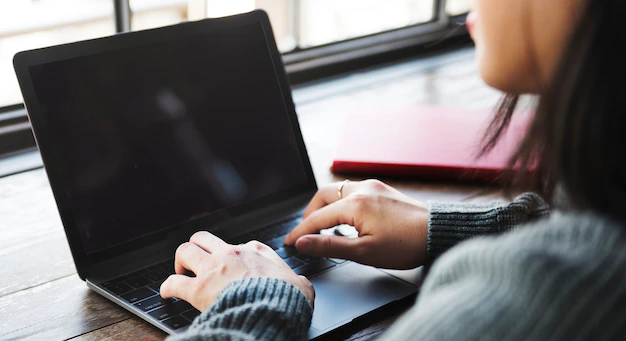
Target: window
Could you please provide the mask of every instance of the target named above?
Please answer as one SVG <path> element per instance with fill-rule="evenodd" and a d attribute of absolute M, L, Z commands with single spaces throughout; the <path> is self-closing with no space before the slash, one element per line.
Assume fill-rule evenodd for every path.
<path fill-rule="evenodd" d="M 470 0 L 447 0 L 446 5 L 446 11 L 450 16 L 454 16 L 458 15 L 465 14 L 470 11 Z"/>
<path fill-rule="evenodd" d="M 0 107 L 15 104 L 22 101 L 20 92 L 12 65 L 13 56 L 20 51 L 47 46 L 109 35 L 115 33 L 113 10 L 113 3 L 109 0 L 13 0 L 0 2 Z"/>
<path fill-rule="evenodd" d="M 192 0 L 188 1 L 174 0 L 130 0 L 130 7 L 133 14 L 131 27 L 135 30 L 150 28 L 172 24 L 187 20 L 195 20 L 207 17 L 217 17 L 246 12 L 257 8 L 264 9 L 270 16 L 279 48 L 283 53 L 299 49 L 303 49 L 427 22 L 434 19 L 435 4 L 434 0 L 263 0 Z"/>
<path fill-rule="evenodd" d="M 13 71 L 12 60 L 15 53 L 24 50 L 110 35 L 118 31 L 147 29 L 210 17 L 217 17 L 246 12 L 257 8 L 264 9 L 270 17 L 279 49 L 285 56 L 285 61 L 292 84 L 365 66 L 365 60 L 372 64 L 386 61 L 381 56 L 388 54 L 390 60 L 417 53 L 421 46 L 428 46 L 456 35 L 465 35 L 458 25 L 469 8 L 470 0 L 202 0 L 12 0 L 0 2 L 0 158 L 8 153 L 35 147 L 21 103 L 21 94 Z"/>
<path fill-rule="evenodd" d="M 299 48 L 306 48 L 358 37 L 427 22 L 434 19 L 434 2 L 427 0 L 388 0 L 384 1 L 372 0 L 346 0 L 342 1 L 328 0 L 301 0 Z"/>

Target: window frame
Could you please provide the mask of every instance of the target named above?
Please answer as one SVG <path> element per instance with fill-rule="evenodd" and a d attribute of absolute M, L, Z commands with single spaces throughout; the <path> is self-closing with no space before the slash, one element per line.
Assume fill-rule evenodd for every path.
<path fill-rule="evenodd" d="M 29 121 L 23 104 L 16 104 L 0 108 L 0 158 L 12 156 L 12 155 L 35 150 L 36 148 Z"/>
<path fill-rule="evenodd" d="M 463 24 L 467 15 L 449 16 L 446 11 L 446 0 L 434 0 L 433 20 L 429 22 L 319 46 L 283 53 L 283 59 L 291 85 L 296 86 L 320 79 L 376 65 L 436 52 L 457 46 L 472 44 L 468 33 Z M 37 148 L 23 103 L 0 107 L 0 161 L 23 153 L 36 151 Z M 114 20 L 117 33 L 131 31 L 131 15 L 130 0 L 114 0 Z M 296 17 L 300 7 L 296 4 L 301 0 L 292 0 L 297 6 L 293 6 Z"/>

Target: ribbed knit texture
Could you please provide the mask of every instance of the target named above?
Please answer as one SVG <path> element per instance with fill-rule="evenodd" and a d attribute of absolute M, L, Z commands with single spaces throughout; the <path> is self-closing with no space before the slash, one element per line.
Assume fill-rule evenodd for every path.
<path fill-rule="evenodd" d="M 391 327 L 382 339 L 387 340 L 518 340 L 626 340 L 626 227 L 604 217 L 582 214 L 563 214 L 553 213 L 551 217 L 508 233 L 499 237 L 478 237 L 457 246 L 441 256 L 435 263 L 421 290 L 415 306 Z"/>
<path fill-rule="evenodd" d="M 249 278 L 231 283 L 222 291 L 212 307 L 197 317 L 186 333 L 173 337 L 168 337 L 167 341 L 218 340 L 306 340 L 312 316 L 312 308 L 306 297 L 301 291 L 291 284 L 281 280 L 268 278 Z"/>
<path fill-rule="evenodd" d="M 457 203 L 428 202 L 429 212 L 427 255 L 431 261 L 435 259 L 450 248 L 462 241 L 476 236 L 500 234 L 528 222 L 549 214 L 549 207 L 541 197 L 533 193 L 524 193 L 509 203 L 498 202 L 483 204 Z"/>

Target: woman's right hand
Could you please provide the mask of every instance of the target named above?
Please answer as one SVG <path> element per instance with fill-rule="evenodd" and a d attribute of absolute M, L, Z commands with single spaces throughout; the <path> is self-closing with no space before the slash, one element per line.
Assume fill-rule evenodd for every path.
<path fill-rule="evenodd" d="M 299 252 L 315 256 L 349 259 L 364 264 L 393 269 L 409 269 L 422 265 L 426 257 L 428 214 L 426 204 L 410 198 L 391 187 L 377 180 L 366 180 L 358 182 L 346 182 L 341 190 L 342 198 L 338 194 L 339 183 L 331 184 L 320 189 L 313 198 L 305 211 L 303 221 L 285 239 L 285 245 L 295 245 Z M 357 238 L 350 238 L 317 234 L 320 230 L 336 226 L 342 224 L 347 224 L 355 227 L 359 234 Z"/>

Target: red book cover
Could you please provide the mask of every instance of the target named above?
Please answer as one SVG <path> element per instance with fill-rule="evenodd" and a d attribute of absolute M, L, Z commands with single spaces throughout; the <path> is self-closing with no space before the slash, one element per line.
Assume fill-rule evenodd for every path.
<path fill-rule="evenodd" d="M 331 168 L 331 172 L 379 176 L 393 176 L 443 180 L 461 180 L 485 182 L 497 182 L 499 177 L 508 165 L 509 159 L 516 150 L 526 131 L 531 112 L 521 111 L 515 113 L 511 124 L 496 147 L 486 155 L 477 159 L 484 133 L 493 116 L 493 112 L 486 110 L 474 110 L 433 106 L 416 106 L 403 108 L 379 108 L 375 110 L 360 111 L 356 110 L 348 114 L 340 136 L 336 154 Z"/>

